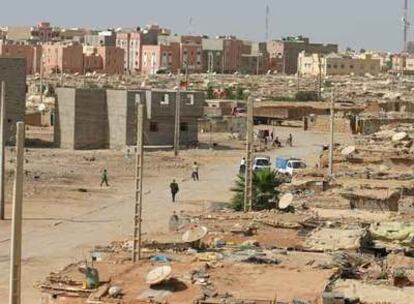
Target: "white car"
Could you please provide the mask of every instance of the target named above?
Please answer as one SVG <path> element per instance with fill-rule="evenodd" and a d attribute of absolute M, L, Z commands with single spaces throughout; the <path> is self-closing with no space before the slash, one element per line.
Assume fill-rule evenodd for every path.
<path fill-rule="evenodd" d="M 255 157 L 253 163 L 253 170 L 256 171 L 266 169 L 270 169 L 271 167 L 270 157 L 264 156 L 257 156 L 259 157 Z"/>
<path fill-rule="evenodd" d="M 276 168 L 279 173 L 287 174 L 291 176 L 296 172 L 297 172 L 306 168 L 306 164 L 303 160 L 299 159 L 291 158 L 277 158 L 276 161 Z"/>

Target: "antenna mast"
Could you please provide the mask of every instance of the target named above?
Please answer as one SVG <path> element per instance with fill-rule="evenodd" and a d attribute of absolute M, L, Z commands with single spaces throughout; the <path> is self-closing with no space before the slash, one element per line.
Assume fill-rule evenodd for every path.
<path fill-rule="evenodd" d="M 402 21 L 403 23 L 403 36 L 404 42 L 403 51 L 406 52 L 408 51 L 408 32 L 411 24 L 410 24 L 408 11 L 409 7 L 409 5 L 408 0 L 404 0 L 404 5 Z"/>
<path fill-rule="evenodd" d="M 270 35 L 269 31 L 270 25 L 270 9 L 269 5 L 266 5 L 266 12 L 265 29 L 265 40 L 266 42 L 269 41 Z"/>

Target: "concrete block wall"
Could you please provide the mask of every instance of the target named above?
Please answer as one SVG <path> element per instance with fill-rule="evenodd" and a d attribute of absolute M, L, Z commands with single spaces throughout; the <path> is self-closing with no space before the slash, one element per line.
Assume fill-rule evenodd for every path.
<path fill-rule="evenodd" d="M 69 149 L 104 149 L 109 147 L 109 133 L 108 110 L 106 99 L 106 91 L 101 89 L 85 89 L 63 88 L 56 89 L 57 96 L 56 111 L 56 119 L 54 136 L 55 144 L 59 147 Z"/>
<path fill-rule="evenodd" d="M 5 133 L 6 144 L 13 144 L 15 140 L 16 122 L 20 121 L 24 121 L 25 115 L 26 85 L 26 63 L 24 58 L 18 58 L 0 57 L 0 82 L 5 80 L 6 86 L 6 110 Z"/>
<path fill-rule="evenodd" d="M 92 89 L 79 89 L 61 88 L 57 90 L 58 96 L 56 108 L 55 141 L 58 147 L 73 149 L 103 149 L 107 148 L 118 149 L 136 144 L 137 102 L 144 104 L 144 145 L 172 145 L 174 141 L 175 109 L 176 97 L 176 91 L 114 90 Z M 196 142 L 198 137 L 198 126 L 197 119 L 203 115 L 204 99 L 204 92 L 183 92 L 181 96 L 181 132 L 180 143 L 186 145 Z M 164 95 L 168 95 L 167 100 Z"/>

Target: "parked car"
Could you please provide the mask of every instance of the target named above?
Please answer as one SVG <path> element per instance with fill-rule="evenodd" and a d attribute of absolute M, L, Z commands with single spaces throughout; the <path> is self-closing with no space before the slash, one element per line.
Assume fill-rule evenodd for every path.
<path fill-rule="evenodd" d="M 270 157 L 266 156 L 258 156 L 254 158 L 253 165 L 253 170 L 256 171 L 265 169 L 269 169 L 271 168 L 271 164 Z"/>
<path fill-rule="evenodd" d="M 297 172 L 306 168 L 306 164 L 303 160 L 295 158 L 291 158 L 280 157 L 276 158 L 276 169 L 279 173 L 286 174 L 290 176 L 294 176 L 292 175 Z"/>

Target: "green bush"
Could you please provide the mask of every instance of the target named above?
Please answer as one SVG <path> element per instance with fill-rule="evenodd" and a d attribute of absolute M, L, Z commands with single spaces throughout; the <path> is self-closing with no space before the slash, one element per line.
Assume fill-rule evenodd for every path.
<path fill-rule="evenodd" d="M 278 201 L 279 192 L 278 188 L 284 181 L 277 173 L 276 171 L 269 169 L 261 170 L 253 173 L 252 188 L 252 208 L 254 211 L 267 210 L 275 208 Z M 231 208 L 237 211 L 242 211 L 244 203 L 244 195 L 245 179 L 244 175 L 238 175 L 234 186 L 231 190 L 234 194 L 231 203 Z"/>
<path fill-rule="evenodd" d="M 298 101 L 317 101 L 319 100 L 319 96 L 317 91 L 300 91 L 295 94 L 295 99 Z"/>

